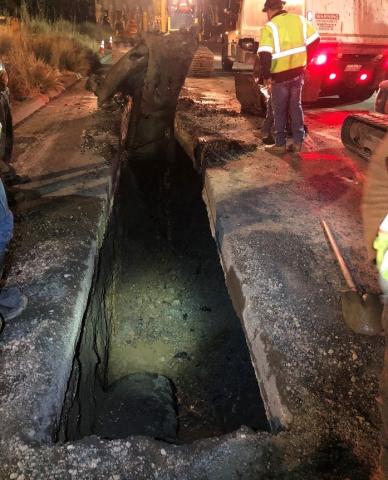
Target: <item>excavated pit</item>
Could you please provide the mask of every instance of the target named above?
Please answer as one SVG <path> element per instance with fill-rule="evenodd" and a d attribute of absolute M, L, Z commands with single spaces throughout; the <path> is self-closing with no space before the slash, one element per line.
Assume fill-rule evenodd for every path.
<path fill-rule="evenodd" d="M 256 430 L 268 430 L 267 419 L 242 328 L 228 295 L 215 244 L 210 232 L 206 209 L 201 197 L 202 181 L 183 151 L 176 147 L 175 160 L 169 159 L 167 172 L 160 176 L 161 171 L 146 165 L 135 168 L 136 174 L 129 167 L 123 167 L 114 209 L 103 247 L 79 342 L 57 437 L 61 442 L 96 434 L 107 439 L 122 438 L 133 434 L 150 436 L 175 443 L 183 443 L 231 432 L 244 425 Z"/>

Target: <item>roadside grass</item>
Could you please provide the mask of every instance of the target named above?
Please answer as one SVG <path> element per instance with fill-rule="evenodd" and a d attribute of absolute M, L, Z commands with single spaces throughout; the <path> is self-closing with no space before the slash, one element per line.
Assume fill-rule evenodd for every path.
<path fill-rule="evenodd" d="M 61 75 L 66 72 L 75 72 L 86 76 L 99 62 L 97 54 L 100 35 L 99 27 L 92 24 L 79 26 L 63 20 L 55 22 L 49 22 L 41 18 L 29 18 L 24 20 L 20 29 L 15 29 L 8 26 L 0 26 L 0 56 L 6 66 L 9 76 L 9 86 L 13 100 L 22 100 L 38 92 L 45 93 L 51 89 L 62 89 Z"/>

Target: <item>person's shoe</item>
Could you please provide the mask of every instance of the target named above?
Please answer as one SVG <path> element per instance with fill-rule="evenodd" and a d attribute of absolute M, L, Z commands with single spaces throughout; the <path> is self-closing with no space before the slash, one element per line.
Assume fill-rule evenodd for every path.
<path fill-rule="evenodd" d="M 283 154 L 286 153 L 286 145 L 278 145 L 274 144 L 276 145 L 267 146 L 265 147 L 265 151 L 267 151 L 269 153 L 275 154 L 275 155 L 279 154 Z"/>
<path fill-rule="evenodd" d="M 268 135 L 262 138 L 262 143 L 266 145 L 273 145 L 275 144 L 275 140 L 273 136 L 272 135 Z"/>
<path fill-rule="evenodd" d="M 27 305 L 27 297 L 23 295 L 18 287 L 8 287 L 1 289 L 0 294 L 0 317 L 5 321 L 13 319 L 20 315 L 23 312 Z"/>
<path fill-rule="evenodd" d="M 297 153 L 302 151 L 303 145 L 302 143 L 294 143 L 296 144 L 291 144 L 287 147 L 287 151 L 290 152 Z"/>
<path fill-rule="evenodd" d="M 271 134 L 267 132 L 260 129 L 253 132 L 253 133 L 255 137 L 260 139 L 262 140 L 267 137 L 271 136 Z"/>

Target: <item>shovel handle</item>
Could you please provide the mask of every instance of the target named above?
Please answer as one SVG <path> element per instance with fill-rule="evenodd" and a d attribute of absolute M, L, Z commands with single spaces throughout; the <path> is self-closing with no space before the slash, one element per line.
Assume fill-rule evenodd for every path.
<path fill-rule="evenodd" d="M 344 278 L 350 290 L 357 292 L 357 288 L 355 284 L 351 274 L 343 257 L 334 238 L 330 229 L 326 221 L 321 219 L 321 223 L 329 242 L 338 263 Z"/>

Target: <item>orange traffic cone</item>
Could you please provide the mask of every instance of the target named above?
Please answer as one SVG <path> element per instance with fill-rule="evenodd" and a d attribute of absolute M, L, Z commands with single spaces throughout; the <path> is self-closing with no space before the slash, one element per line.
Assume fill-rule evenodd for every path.
<path fill-rule="evenodd" d="M 99 50 L 99 54 L 103 56 L 105 53 L 105 44 L 104 40 L 102 40 L 100 46 Z"/>
<path fill-rule="evenodd" d="M 113 46 L 113 40 L 112 36 L 110 36 L 109 41 L 107 48 L 111 50 L 112 50 Z"/>

